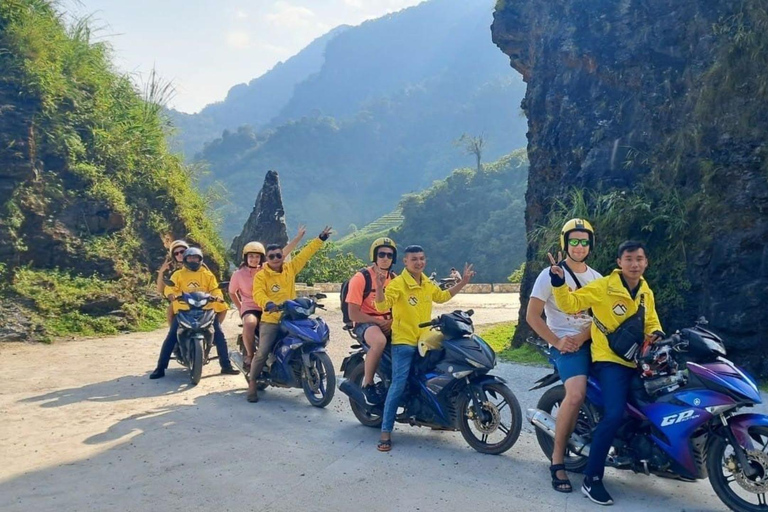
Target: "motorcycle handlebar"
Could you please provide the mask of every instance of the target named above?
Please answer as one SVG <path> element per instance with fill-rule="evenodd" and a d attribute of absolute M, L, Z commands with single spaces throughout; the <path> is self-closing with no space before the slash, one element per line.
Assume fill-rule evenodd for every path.
<path fill-rule="evenodd" d="M 434 323 L 434 321 L 431 321 L 427 322 L 421 323 L 417 326 L 420 328 L 423 328 L 432 326 Z"/>

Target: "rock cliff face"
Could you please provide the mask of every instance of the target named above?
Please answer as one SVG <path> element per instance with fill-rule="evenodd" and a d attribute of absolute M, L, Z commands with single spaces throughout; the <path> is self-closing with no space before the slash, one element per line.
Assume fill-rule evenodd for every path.
<path fill-rule="evenodd" d="M 288 241 L 285 219 L 285 214 L 282 199 L 278 173 L 274 171 L 268 171 L 265 177 L 264 183 L 257 196 L 254 207 L 239 236 L 234 238 L 231 247 L 232 261 L 240 262 L 242 249 L 249 241 L 261 241 L 265 247 L 273 243 L 285 246 Z"/>
<path fill-rule="evenodd" d="M 498 0 L 492 27 L 493 39 L 528 85 L 523 105 L 529 122 L 528 145 L 530 168 L 526 218 L 527 231 L 554 223 L 555 198 L 566 198 L 573 189 L 588 191 L 584 213 L 602 218 L 595 205 L 618 190 L 647 202 L 647 208 L 627 209 L 623 233 L 605 233 L 617 224 L 604 221 L 598 241 L 640 238 L 649 242 L 654 269 L 648 278 L 654 288 L 668 286 L 666 271 L 674 254 L 679 284 L 664 292 L 663 322 L 667 330 L 692 324 L 698 315 L 706 315 L 711 327 L 725 339 L 731 356 L 762 376 L 768 375 L 768 320 L 763 307 L 768 301 L 768 82 L 768 0 L 665 0 L 562 0 L 547 2 L 528 0 Z M 542 268 L 543 241 L 535 237 L 528 250 L 528 271 L 521 286 L 525 306 L 537 270 Z M 516 337 L 518 343 L 531 332 L 521 327 Z"/>

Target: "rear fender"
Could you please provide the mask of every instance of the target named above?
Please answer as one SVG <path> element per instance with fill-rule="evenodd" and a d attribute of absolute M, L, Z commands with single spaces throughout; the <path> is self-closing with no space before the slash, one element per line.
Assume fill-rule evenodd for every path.
<path fill-rule="evenodd" d="M 749 413 L 732 416 L 727 421 L 729 426 L 740 445 L 746 449 L 753 449 L 753 441 L 749 434 L 749 428 L 760 426 L 768 428 L 768 416 L 754 413 Z"/>
<path fill-rule="evenodd" d="M 359 351 L 355 352 L 344 358 L 341 365 L 341 371 L 344 377 L 345 378 L 349 378 L 353 370 L 360 364 L 364 364 L 364 351 Z"/>

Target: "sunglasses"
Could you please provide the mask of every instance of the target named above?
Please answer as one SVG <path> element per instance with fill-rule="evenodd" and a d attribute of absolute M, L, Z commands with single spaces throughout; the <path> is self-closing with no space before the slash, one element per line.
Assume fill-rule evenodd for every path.
<path fill-rule="evenodd" d="M 186 250 L 180 250 L 178 251 L 174 251 L 173 254 L 174 256 L 183 255 L 185 251 Z"/>
<path fill-rule="evenodd" d="M 394 253 L 390 252 L 383 252 L 383 251 L 377 253 L 378 258 L 382 258 L 393 259 L 394 255 Z"/>
<path fill-rule="evenodd" d="M 589 239 L 568 239 L 568 244 L 573 247 L 578 247 L 576 246 L 580 245 L 583 247 L 587 247 L 591 244 L 590 243 Z"/>
<path fill-rule="evenodd" d="M 273 260 L 280 259 L 284 256 L 280 253 L 272 253 L 267 256 L 269 260 Z"/>

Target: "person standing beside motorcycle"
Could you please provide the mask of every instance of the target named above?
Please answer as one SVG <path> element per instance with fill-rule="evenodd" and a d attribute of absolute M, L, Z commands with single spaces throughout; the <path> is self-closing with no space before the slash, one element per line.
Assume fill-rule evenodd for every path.
<path fill-rule="evenodd" d="M 642 323 L 642 332 L 633 343 L 642 344 L 643 334 L 653 342 L 663 338 L 664 334 L 655 307 L 654 295 L 643 276 L 648 264 L 646 249 L 642 243 L 634 241 L 626 241 L 619 246 L 616 259 L 618 267 L 609 276 L 598 279 L 572 292 L 565 285 L 565 271 L 550 254 L 550 278 L 556 303 L 563 312 L 572 314 L 591 308 L 593 313 L 591 332 L 592 371 L 600 383 L 604 405 L 604 413 L 592 435 L 592 441 L 581 492 L 596 504 L 611 505 L 614 501 L 603 485 L 605 462 L 616 433 L 622 422 L 626 407 L 632 379 L 636 372 L 636 362 L 621 357 L 611 347 L 617 348 L 621 325 Z M 642 318 L 634 315 L 639 311 L 644 311 Z M 629 329 L 622 329 L 626 333 L 631 334 Z"/>
<path fill-rule="evenodd" d="M 279 332 L 279 325 L 281 314 L 277 309 L 277 304 L 296 298 L 295 283 L 296 277 L 305 266 L 314 254 L 318 252 L 331 233 L 331 227 L 326 226 L 317 238 L 306 244 L 298 254 L 290 261 L 285 262 L 283 248 L 276 244 L 271 244 L 266 248 L 267 264 L 261 271 L 257 273 L 253 283 L 253 298 L 263 312 L 259 332 L 259 340 L 258 353 L 252 362 L 249 377 L 249 386 L 247 396 L 248 401 L 254 403 L 258 401 L 257 379 L 261 372 Z"/>
<path fill-rule="evenodd" d="M 553 489 L 565 493 L 572 492 L 572 485 L 566 473 L 564 463 L 566 444 L 574 428 L 586 394 L 587 379 L 591 359 L 589 342 L 590 338 L 591 318 L 585 310 L 571 316 L 562 312 L 555 303 L 550 282 L 549 268 L 545 268 L 536 279 L 526 311 L 526 322 L 536 333 L 550 345 L 550 355 L 565 387 L 565 397 L 559 407 L 556 422 L 556 433 L 550 469 Z M 588 221 L 576 218 L 565 222 L 560 233 L 560 248 L 566 255 L 565 260 L 559 263 L 566 271 L 565 278 L 569 290 L 575 290 L 603 276 L 584 263 L 594 248 L 594 230 Z M 546 316 L 546 322 L 542 317 L 543 312 Z"/>
<path fill-rule="evenodd" d="M 362 272 L 358 272 L 350 279 L 346 301 L 348 305 L 349 317 L 354 323 L 354 331 L 357 339 L 364 340 L 369 347 L 364 364 L 365 369 L 362 384 L 362 390 L 368 403 L 373 404 L 381 403 L 384 397 L 379 396 L 376 388 L 373 384 L 373 380 L 388 339 L 391 334 L 392 319 L 390 310 L 382 313 L 377 310 L 375 304 L 375 290 L 378 285 L 377 275 L 381 273 L 386 277 L 382 286 L 386 287 L 392 279 L 392 268 L 397 260 L 397 246 L 393 240 L 385 237 L 374 240 L 369 252 L 372 263 L 364 272 L 368 272 L 372 288 L 366 296 L 366 278 Z"/>
<path fill-rule="evenodd" d="M 442 303 L 446 302 L 454 296 L 467 284 L 475 273 L 472 265 L 466 265 L 462 278 L 457 284 L 448 290 L 442 290 L 428 279 L 423 272 L 426 265 L 426 258 L 423 248 L 417 245 L 406 246 L 404 261 L 405 271 L 391 281 L 385 291 L 384 286 L 388 274 L 377 269 L 377 283 L 375 301 L 375 307 L 380 312 L 392 311 L 392 376 L 385 403 L 382 416 L 381 437 L 377 446 L 378 451 L 389 452 L 392 446 L 391 437 L 396 415 L 420 338 L 429 333 L 429 328 L 420 328 L 419 324 L 431 321 L 433 302 Z"/>
<path fill-rule="evenodd" d="M 266 258 L 266 250 L 261 242 L 253 241 L 244 245 L 242 252 L 242 261 L 239 268 L 233 274 L 230 280 L 228 292 L 233 302 L 236 306 L 242 322 L 242 336 L 246 351 L 245 366 L 249 367 L 254 353 L 255 333 L 263 311 L 255 302 L 252 297 L 253 285 L 256 273 L 260 271 Z M 298 245 L 306 232 L 305 226 L 300 226 L 297 235 L 283 249 L 283 254 L 290 254 Z"/>
<path fill-rule="evenodd" d="M 183 293 L 204 292 L 219 298 L 219 302 L 208 304 L 216 312 L 218 317 L 229 309 L 223 299 L 223 295 L 213 274 L 203 263 L 203 253 L 199 248 L 193 247 L 186 250 L 183 255 L 183 268 L 174 272 L 171 279 L 175 285 L 165 287 L 165 296 L 172 304 L 174 313 L 174 319 L 162 346 L 156 369 L 150 374 L 149 379 L 163 378 L 177 341 L 178 320 L 175 315 L 179 310 L 189 308 L 186 304 L 174 300 Z M 232 367 L 229 359 L 225 337 L 218 318 L 213 322 L 214 330 L 213 340 L 216 346 L 222 374 L 236 375 L 240 372 Z"/>
<path fill-rule="evenodd" d="M 161 266 L 158 270 L 156 283 L 157 291 L 160 295 L 164 295 L 165 286 L 164 279 L 169 279 L 174 272 L 183 266 L 182 261 L 184 252 L 190 247 L 185 240 L 176 240 L 171 243 L 168 255 Z M 167 310 L 167 319 L 169 327 L 172 324 L 174 315 L 173 308 L 173 304 L 169 303 Z"/>

